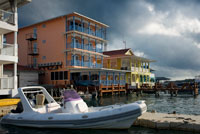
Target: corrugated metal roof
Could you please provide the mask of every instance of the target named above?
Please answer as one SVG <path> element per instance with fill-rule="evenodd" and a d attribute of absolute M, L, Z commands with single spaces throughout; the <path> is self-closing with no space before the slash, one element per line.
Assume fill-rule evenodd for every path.
<path fill-rule="evenodd" d="M 106 55 L 112 56 L 115 55 L 123 55 L 123 57 L 126 53 L 126 52 L 130 50 L 130 48 L 126 49 L 122 49 L 109 51 L 104 51 L 103 54 Z"/>
<path fill-rule="evenodd" d="M 83 15 L 76 12 L 72 12 L 72 13 L 62 15 L 51 18 L 37 22 L 32 24 L 21 27 L 19 29 L 25 28 L 30 26 L 38 24 L 49 21 L 62 17 L 63 17 L 74 14 L 74 15 L 78 15 L 79 16 L 87 19 L 94 22 L 99 24 L 105 27 L 109 27 L 109 26 L 105 24 L 100 22 L 88 17 Z"/>

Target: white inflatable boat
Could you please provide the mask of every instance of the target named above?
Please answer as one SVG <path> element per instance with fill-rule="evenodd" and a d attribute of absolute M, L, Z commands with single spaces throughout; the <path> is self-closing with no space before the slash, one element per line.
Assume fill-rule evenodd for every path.
<path fill-rule="evenodd" d="M 80 97 L 74 89 L 65 90 L 64 95 L 63 104 L 62 108 L 49 94 L 45 88 L 37 86 L 38 87 L 29 87 L 19 88 L 18 90 L 23 108 L 23 112 L 19 113 L 11 113 L 1 118 L 1 124 L 12 125 L 29 127 L 44 128 L 56 128 L 79 129 L 128 129 L 139 116 L 144 113 L 147 109 L 146 104 L 142 101 L 138 101 L 134 103 L 129 104 L 117 105 L 113 105 L 101 107 L 88 107 L 84 101 Z M 32 96 L 30 101 L 30 96 Z"/>

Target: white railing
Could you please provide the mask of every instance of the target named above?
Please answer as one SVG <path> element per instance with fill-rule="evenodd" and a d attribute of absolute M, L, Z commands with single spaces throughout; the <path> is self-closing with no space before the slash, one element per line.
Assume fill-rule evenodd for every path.
<path fill-rule="evenodd" d="M 0 9 L 0 21 L 6 22 L 11 24 L 15 24 L 14 17 L 14 13 L 6 11 Z"/>
<path fill-rule="evenodd" d="M 17 46 L 15 49 L 15 46 L 10 44 L 3 44 L 1 48 L 0 49 L 0 55 L 3 55 L 14 56 L 16 51 L 17 54 Z"/>
<path fill-rule="evenodd" d="M 149 69 L 143 68 L 144 69 L 137 67 L 131 67 L 131 71 L 134 72 L 149 72 Z"/>
<path fill-rule="evenodd" d="M 143 72 L 149 72 L 149 69 L 144 69 L 143 67 Z"/>
<path fill-rule="evenodd" d="M 14 77 L 0 77 L 0 89 L 14 89 Z"/>
<path fill-rule="evenodd" d="M 141 72 L 141 68 L 139 69 L 139 67 L 131 67 L 131 71 L 135 72 L 139 72 L 140 69 Z"/>

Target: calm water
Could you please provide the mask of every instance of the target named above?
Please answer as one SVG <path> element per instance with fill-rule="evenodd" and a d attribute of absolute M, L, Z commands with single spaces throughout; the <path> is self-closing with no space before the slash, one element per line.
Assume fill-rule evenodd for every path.
<path fill-rule="evenodd" d="M 125 96 L 109 96 L 102 98 L 98 100 L 85 99 L 88 105 L 93 106 L 108 105 L 112 104 L 129 103 L 139 100 L 145 100 L 148 107 L 148 111 L 156 110 L 157 112 L 168 113 L 172 113 L 174 110 L 178 113 L 187 114 L 191 114 L 200 115 L 200 94 L 199 96 L 195 98 L 192 96 L 185 96 L 171 97 L 168 95 L 162 94 L 159 98 L 155 98 L 155 96 L 153 95 L 144 95 L 140 97 L 136 97 L 133 93 L 133 95 Z M 118 131 L 112 130 L 73 130 L 61 129 L 63 130 L 55 129 L 38 129 L 26 128 L 10 126 L 9 127 L 5 126 L 0 126 L 0 134 L 91 134 L 143 134 L 179 134 L 177 133 L 188 134 L 192 132 L 186 132 L 163 130 L 159 130 L 149 129 L 141 127 L 132 127 L 128 130 L 116 130 Z"/>

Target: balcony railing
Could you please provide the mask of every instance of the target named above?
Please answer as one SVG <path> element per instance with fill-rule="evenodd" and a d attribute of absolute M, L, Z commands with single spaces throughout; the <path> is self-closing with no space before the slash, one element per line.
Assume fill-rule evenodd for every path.
<path fill-rule="evenodd" d="M 29 48 L 28 54 L 31 55 L 38 55 L 39 53 L 39 49 L 37 48 L 31 48 L 30 50 Z"/>
<path fill-rule="evenodd" d="M 71 65 L 74 66 L 81 66 L 81 61 L 77 60 L 73 61 L 72 59 L 71 61 Z"/>
<path fill-rule="evenodd" d="M 0 80 L 0 89 L 13 89 L 14 87 L 14 77 L 1 77 Z"/>
<path fill-rule="evenodd" d="M 26 35 L 26 40 L 32 41 L 37 40 L 37 34 L 35 33 L 29 33 L 27 34 Z"/>
<path fill-rule="evenodd" d="M 83 44 L 83 45 L 79 43 L 71 43 L 70 47 L 73 48 L 77 48 L 86 50 L 95 52 L 102 53 L 102 49 L 100 48 L 95 48 L 91 45 L 87 44 Z"/>
<path fill-rule="evenodd" d="M 104 66 L 101 64 L 96 64 L 96 68 L 102 68 Z"/>
<path fill-rule="evenodd" d="M 104 66 L 101 64 L 96 64 L 91 62 L 91 63 L 88 61 L 81 62 L 80 60 L 74 60 L 76 61 L 70 60 L 72 61 L 67 61 L 67 66 L 77 66 L 84 67 L 97 68 L 101 68 Z"/>
<path fill-rule="evenodd" d="M 95 31 L 90 29 L 90 31 L 88 27 L 84 27 L 82 28 L 81 26 L 75 25 L 75 31 L 83 32 L 97 37 L 105 39 L 105 37 L 102 31 L 101 30 L 97 30 Z M 73 25 L 70 25 L 69 28 L 69 30 L 74 30 L 74 29 Z"/>
<path fill-rule="evenodd" d="M 115 85 L 119 85 L 117 84 L 124 85 L 125 85 L 126 81 L 125 83 L 125 80 L 121 80 L 119 81 L 117 80 L 113 82 L 113 80 L 99 80 L 101 81 L 97 80 L 80 80 L 76 81 L 77 84 L 84 85 L 93 85 L 97 86 L 101 84 L 104 85 L 113 85 L 111 84 Z"/>
<path fill-rule="evenodd" d="M 0 47 L 0 55 L 14 56 L 16 51 L 17 54 L 17 47 L 15 52 L 15 46 L 10 44 L 4 44 L 3 44 L 1 49 Z"/>
<path fill-rule="evenodd" d="M 100 83 L 104 85 L 113 85 L 111 84 L 115 85 L 119 85 L 117 84 L 124 85 L 125 85 L 126 81 L 124 80 L 119 80 L 121 81 L 117 80 L 113 81 L 114 80 L 101 80 Z"/>
<path fill-rule="evenodd" d="M 15 24 L 14 15 L 14 13 L 6 11 L 0 9 L 0 21 L 6 22 L 11 24 Z"/>
<path fill-rule="evenodd" d="M 131 67 L 131 71 L 136 72 L 150 72 L 149 69 L 143 68 L 143 71 L 142 68 L 136 67 Z"/>

